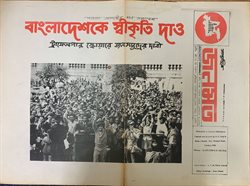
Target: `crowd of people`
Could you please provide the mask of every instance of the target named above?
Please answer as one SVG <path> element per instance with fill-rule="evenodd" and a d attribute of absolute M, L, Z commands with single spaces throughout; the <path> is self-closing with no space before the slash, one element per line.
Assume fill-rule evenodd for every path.
<path fill-rule="evenodd" d="M 50 78 L 43 78 L 40 83 L 39 90 L 31 93 L 30 112 L 30 159 L 41 161 L 71 161 L 94 162 L 122 162 L 133 163 L 137 162 L 156 163 L 180 163 L 181 159 L 182 139 L 181 135 L 182 125 L 182 92 L 173 90 L 159 90 L 159 83 L 155 81 L 146 86 L 141 90 L 135 90 L 123 83 L 112 85 L 112 91 L 108 92 L 103 91 L 103 86 L 101 82 L 86 80 L 77 80 L 67 81 Z"/>

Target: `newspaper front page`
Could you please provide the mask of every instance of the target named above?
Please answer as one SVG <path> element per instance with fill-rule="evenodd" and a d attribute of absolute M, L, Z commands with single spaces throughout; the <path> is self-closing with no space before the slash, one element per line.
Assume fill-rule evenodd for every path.
<path fill-rule="evenodd" d="M 197 3 L 177 2 L 150 2 L 134 1 L 82 2 L 3 1 L 1 7 L 1 133 L 0 183 L 37 184 L 124 185 L 248 185 L 249 163 L 249 5 L 245 2 L 215 3 L 201 2 Z"/>

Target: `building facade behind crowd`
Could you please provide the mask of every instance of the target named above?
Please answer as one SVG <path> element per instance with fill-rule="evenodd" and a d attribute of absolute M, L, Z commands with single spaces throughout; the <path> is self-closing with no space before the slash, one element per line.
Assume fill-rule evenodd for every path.
<path fill-rule="evenodd" d="M 77 80 L 65 81 L 62 79 L 42 78 L 39 88 L 39 92 L 31 93 L 30 118 L 30 159 L 41 161 L 71 161 L 94 162 L 129 162 L 166 163 L 180 163 L 181 159 L 182 139 L 181 135 L 182 125 L 182 92 L 173 90 L 159 90 L 159 82 L 151 82 L 146 86 L 146 81 L 140 82 L 141 90 L 126 88 L 124 84 L 117 84 L 112 86 L 112 91 L 108 92 L 103 91 L 102 83 L 88 80 Z"/>

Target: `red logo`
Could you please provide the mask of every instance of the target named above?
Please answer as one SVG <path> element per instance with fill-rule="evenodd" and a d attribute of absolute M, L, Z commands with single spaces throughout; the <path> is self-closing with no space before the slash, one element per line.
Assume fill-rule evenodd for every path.
<path fill-rule="evenodd" d="M 227 29 L 227 25 L 225 20 L 220 14 L 213 12 L 207 12 L 209 13 L 202 14 L 198 19 L 196 23 L 195 28 L 196 33 L 200 40 L 201 40 L 206 43 L 212 44 L 220 42 L 224 37 L 226 35 Z"/>

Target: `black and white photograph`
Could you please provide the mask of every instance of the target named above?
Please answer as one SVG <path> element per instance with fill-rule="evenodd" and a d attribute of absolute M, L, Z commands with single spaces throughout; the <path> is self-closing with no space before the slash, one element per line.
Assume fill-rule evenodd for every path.
<path fill-rule="evenodd" d="M 98 64 L 76 63 L 31 63 L 31 70 L 30 99 L 30 161 L 60 161 L 93 162 L 138 163 L 182 163 L 182 99 L 183 95 L 182 88 L 183 84 L 182 73 L 182 64 L 170 63 L 172 64 Z"/>

